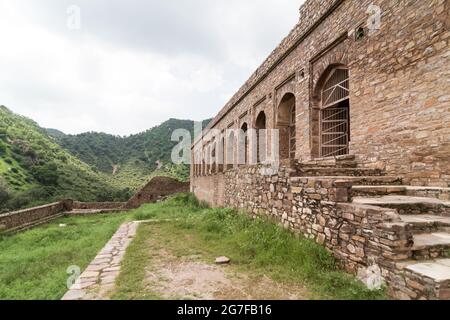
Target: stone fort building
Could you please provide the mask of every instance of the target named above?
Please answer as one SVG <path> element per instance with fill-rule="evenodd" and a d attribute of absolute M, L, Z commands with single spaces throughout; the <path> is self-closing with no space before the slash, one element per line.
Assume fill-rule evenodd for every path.
<path fill-rule="evenodd" d="M 256 216 L 267 216 L 294 232 L 303 234 L 326 246 L 344 268 L 366 280 L 372 277 L 380 277 L 387 284 L 391 296 L 402 299 L 450 299 L 450 89 L 450 0 L 307 0 L 300 10 L 300 20 L 289 34 L 223 108 L 192 146 L 191 191 L 212 205 L 238 208 Z M 268 159 L 280 161 L 279 169 L 269 174 L 262 169 L 268 167 Z M 279 143 L 279 148 L 271 148 L 275 138 Z M 267 133 L 276 128 L 277 135 Z"/>

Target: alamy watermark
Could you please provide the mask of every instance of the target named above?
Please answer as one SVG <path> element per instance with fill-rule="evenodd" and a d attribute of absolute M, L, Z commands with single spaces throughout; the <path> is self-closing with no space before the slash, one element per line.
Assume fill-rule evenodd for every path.
<path fill-rule="evenodd" d="M 371 35 L 377 31 L 381 29 L 381 17 L 382 11 L 380 7 L 376 5 L 372 4 L 368 6 L 368 8 L 366 13 L 370 15 L 367 21 L 367 27 L 369 31 L 369 35 Z"/>
<path fill-rule="evenodd" d="M 194 171 L 200 171 L 204 173 L 210 173 L 219 168 L 225 169 L 231 167 L 248 164 L 252 165 L 261 164 L 261 173 L 267 175 L 275 174 L 279 168 L 279 140 L 280 134 L 278 129 L 228 129 L 223 131 L 216 129 L 202 130 L 202 123 L 195 123 L 194 128 L 194 137 L 192 137 L 191 132 L 185 129 L 177 129 L 172 134 L 172 141 L 179 143 L 173 148 L 171 157 L 173 164 L 185 164 L 194 165 Z"/>
<path fill-rule="evenodd" d="M 74 266 L 69 266 L 66 271 L 69 276 L 66 281 L 67 289 L 71 290 L 70 289 L 75 285 L 81 274 L 81 269 L 79 266 L 73 265 Z"/>
<path fill-rule="evenodd" d="M 81 8 L 76 5 L 72 5 L 68 7 L 66 11 L 67 15 L 66 25 L 68 29 L 73 31 L 80 30 L 82 21 L 81 20 Z"/>

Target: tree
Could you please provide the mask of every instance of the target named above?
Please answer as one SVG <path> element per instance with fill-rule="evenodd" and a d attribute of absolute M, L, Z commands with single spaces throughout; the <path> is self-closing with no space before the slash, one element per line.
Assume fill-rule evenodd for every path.
<path fill-rule="evenodd" d="M 0 181 L 0 203 L 4 203 L 8 201 L 9 200 L 11 196 L 7 188 L 5 183 L 2 181 Z"/>
<path fill-rule="evenodd" d="M 2 141 L 0 139 L 0 156 L 4 155 L 5 154 L 7 149 L 6 144 Z"/>
<path fill-rule="evenodd" d="M 53 162 L 48 163 L 38 167 L 35 169 L 33 174 L 36 180 L 44 185 L 49 186 L 53 186 L 57 185 L 58 181 L 58 169 L 57 165 Z"/>

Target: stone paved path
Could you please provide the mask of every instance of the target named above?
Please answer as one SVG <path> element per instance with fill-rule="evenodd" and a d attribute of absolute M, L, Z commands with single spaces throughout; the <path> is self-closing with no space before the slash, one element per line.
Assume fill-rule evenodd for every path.
<path fill-rule="evenodd" d="M 135 236 L 139 222 L 130 222 L 122 225 L 111 239 L 81 275 L 75 283 L 61 300 L 101 300 L 106 298 L 109 292 L 114 289 L 115 281 L 120 272 L 120 264 L 125 254 L 126 249 Z"/>

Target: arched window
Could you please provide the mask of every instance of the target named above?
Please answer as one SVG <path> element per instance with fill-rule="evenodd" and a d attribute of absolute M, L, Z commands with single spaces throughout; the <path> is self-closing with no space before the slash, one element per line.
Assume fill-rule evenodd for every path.
<path fill-rule="evenodd" d="M 198 175 L 198 153 L 196 150 L 194 153 L 194 160 L 193 158 L 194 162 L 194 176 L 197 177 Z"/>
<path fill-rule="evenodd" d="M 222 136 L 220 139 L 220 141 L 218 151 L 218 171 L 220 172 L 224 172 L 224 165 L 226 161 L 225 158 L 226 158 L 225 143 L 225 139 L 222 134 Z"/>
<path fill-rule="evenodd" d="M 244 123 L 241 127 L 241 129 L 239 135 L 239 149 L 238 147 L 239 153 L 238 151 L 239 157 L 239 164 L 248 164 L 248 127 L 247 123 Z"/>
<path fill-rule="evenodd" d="M 231 169 L 234 167 L 235 161 L 234 153 L 235 137 L 234 133 L 231 129 L 228 135 L 226 147 L 226 161 L 227 169 Z"/>
<path fill-rule="evenodd" d="M 323 76 L 322 84 L 320 92 L 320 157 L 326 157 L 345 155 L 349 153 L 350 129 L 350 122 L 349 77 L 349 70 L 344 66 L 337 66 L 332 68 L 327 72 Z"/>
<path fill-rule="evenodd" d="M 267 148 L 266 139 L 267 139 L 265 130 L 267 126 L 265 113 L 262 110 L 257 117 L 255 122 L 256 136 L 257 141 L 256 142 L 256 147 L 257 163 L 265 162 L 266 158 L 266 152 Z"/>
<path fill-rule="evenodd" d="M 217 151 L 217 144 L 215 143 L 213 143 L 211 147 L 211 161 L 210 159 L 211 165 L 211 173 L 217 173 L 217 157 L 216 159 Z"/>
<path fill-rule="evenodd" d="M 283 96 L 278 108 L 277 121 L 277 126 L 280 131 L 279 149 L 280 151 L 280 159 L 295 159 L 296 149 L 296 100 L 294 94 L 288 93 Z"/>

